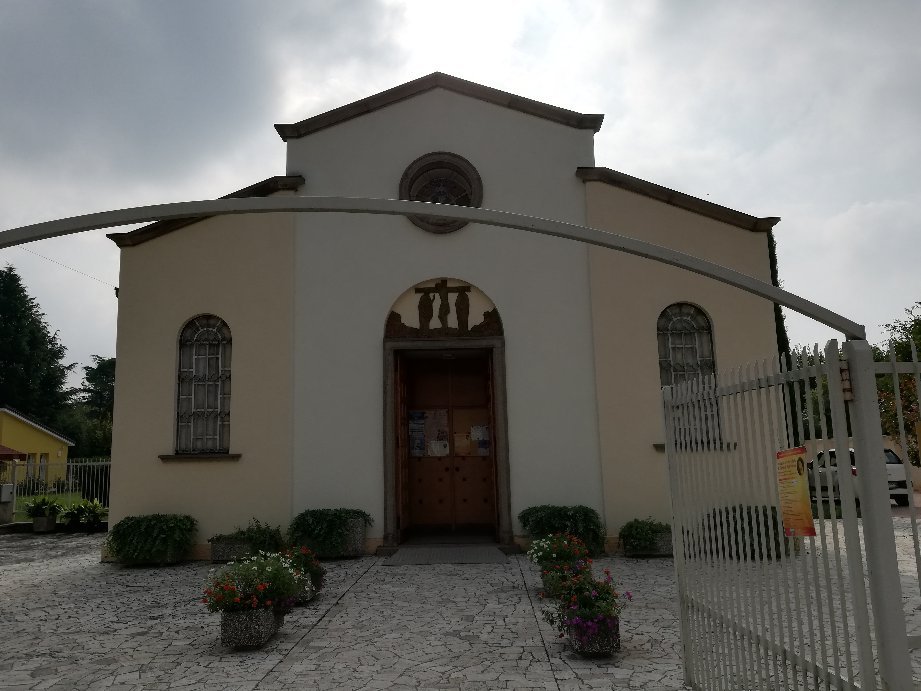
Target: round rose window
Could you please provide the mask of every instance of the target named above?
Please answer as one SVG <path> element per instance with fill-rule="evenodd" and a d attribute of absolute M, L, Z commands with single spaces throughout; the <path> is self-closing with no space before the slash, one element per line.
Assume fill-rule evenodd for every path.
<path fill-rule="evenodd" d="M 399 191 L 400 199 L 435 203 L 474 207 L 480 207 L 482 203 L 482 183 L 478 173 L 471 163 L 461 156 L 446 152 L 433 152 L 417 159 L 408 166 L 401 179 Z M 409 219 L 417 226 L 427 231 L 437 233 L 449 233 L 462 228 L 467 222 L 444 218 L 410 216 Z"/>

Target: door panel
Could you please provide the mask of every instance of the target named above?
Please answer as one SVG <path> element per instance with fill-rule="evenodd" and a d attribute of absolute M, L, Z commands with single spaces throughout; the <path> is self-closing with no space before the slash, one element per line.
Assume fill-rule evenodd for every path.
<path fill-rule="evenodd" d="M 491 386 L 488 355 L 478 353 L 476 357 L 442 358 L 439 353 L 426 353 L 424 357 L 404 357 L 399 374 L 405 379 L 404 387 L 406 414 L 401 421 L 400 437 L 408 441 L 397 451 L 403 454 L 403 465 L 409 469 L 402 489 L 404 517 L 400 523 L 424 530 L 496 529 L 494 442 L 492 436 Z"/>

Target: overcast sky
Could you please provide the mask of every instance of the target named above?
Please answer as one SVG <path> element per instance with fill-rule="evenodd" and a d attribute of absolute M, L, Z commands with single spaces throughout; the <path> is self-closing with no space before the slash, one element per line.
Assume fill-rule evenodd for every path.
<path fill-rule="evenodd" d="M 783 217 L 776 230 L 783 287 L 866 325 L 870 342 L 881 342 L 885 325 L 921 298 L 921 6 L 912 0 L 785 2 L 651 2 L 412 2 L 362 0 L 273 3 L 224 0 L 94 1 L 0 0 L 0 230 L 82 213 L 162 202 L 213 198 L 284 171 L 284 146 L 272 124 L 297 121 L 438 70 L 568 109 L 607 116 L 596 141 L 596 163 L 754 215 Z M 114 355 L 119 253 L 102 230 L 0 250 L 0 265 L 13 264 L 68 349 L 68 360 L 86 365 L 91 354 Z M 787 321 L 792 343 L 825 342 L 834 331 L 792 314 Z"/>

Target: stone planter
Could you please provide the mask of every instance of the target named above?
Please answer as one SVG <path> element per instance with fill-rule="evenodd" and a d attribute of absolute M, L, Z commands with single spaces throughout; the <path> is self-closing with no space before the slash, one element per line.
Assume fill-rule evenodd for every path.
<path fill-rule="evenodd" d="M 310 601 L 316 597 L 318 591 L 314 587 L 310 581 L 308 580 L 301 592 L 295 597 L 294 606 L 306 606 Z"/>
<path fill-rule="evenodd" d="M 366 529 L 367 527 L 363 518 L 352 518 L 347 521 L 346 530 L 346 535 L 342 550 L 341 557 L 359 557 L 364 555 Z"/>
<path fill-rule="evenodd" d="M 619 618 L 615 617 L 611 620 L 608 620 L 607 625 L 602 624 L 599 631 L 591 635 L 583 635 L 570 627 L 568 637 L 574 651 L 582 657 L 591 658 L 608 657 L 620 650 L 621 645 L 620 641 Z"/>
<path fill-rule="evenodd" d="M 223 645 L 236 649 L 254 649 L 263 646 L 277 631 L 283 622 L 284 616 L 271 609 L 257 609 L 235 612 L 221 612 L 221 641 Z"/>
<path fill-rule="evenodd" d="M 223 540 L 214 540 L 210 542 L 212 563 L 224 563 L 232 561 L 237 561 L 250 555 L 252 551 L 250 544 L 246 542 Z"/>
<path fill-rule="evenodd" d="M 54 532 L 56 528 L 56 516 L 49 516 L 45 517 L 33 517 L 33 532 L 38 533 L 43 533 Z"/>

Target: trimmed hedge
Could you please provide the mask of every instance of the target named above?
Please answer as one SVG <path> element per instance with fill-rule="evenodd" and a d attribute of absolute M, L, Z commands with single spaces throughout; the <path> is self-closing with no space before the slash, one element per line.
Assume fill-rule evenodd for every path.
<path fill-rule="evenodd" d="M 137 516 L 127 516 L 111 527 L 106 542 L 110 554 L 121 562 L 132 565 L 150 564 L 159 565 L 178 562 L 184 559 L 192 546 L 197 528 L 197 521 L 192 516 L 177 514 L 152 514 Z"/>
<path fill-rule="evenodd" d="M 518 514 L 518 518 L 523 527 L 532 538 L 539 538 L 556 533 L 567 533 L 578 537 L 583 540 L 592 555 L 603 554 L 606 533 L 605 528 L 597 511 L 584 505 L 569 506 L 547 505 L 539 505 L 526 508 Z"/>

